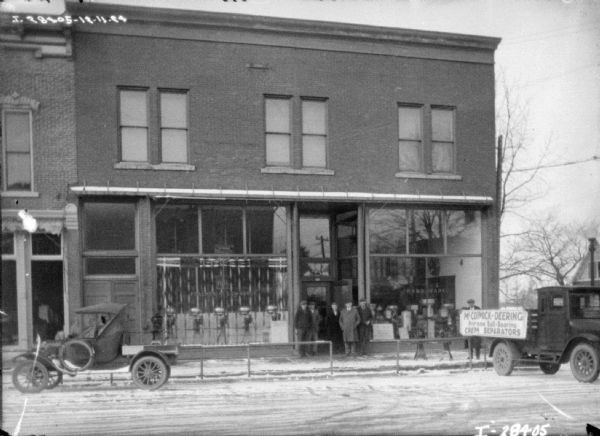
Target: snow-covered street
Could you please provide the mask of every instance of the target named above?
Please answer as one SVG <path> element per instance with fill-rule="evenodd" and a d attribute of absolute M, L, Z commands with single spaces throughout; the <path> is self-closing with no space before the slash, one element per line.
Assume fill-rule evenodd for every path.
<path fill-rule="evenodd" d="M 576 435 L 585 434 L 585 423 L 600 426 L 600 382 L 589 384 L 578 383 L 571 374 L 567 364 L 555 376 L 547 376 L 537 369 L 517 370 L 511 377 L 498 377 L 493 370 L 424 370 L 396 375 L 388 373 L 383 375 L 298 377 L 200 381 L 193 379 L 172 381 L 158 391 L 143 391 L 131 387 L 103 385 L 87 387 L 61 386 L 53 390 L 31 395 L 20 394 L 9 384 L 4 383 L 2 428 L 14 435 L 22 417 L 19 435 L 150 434 L 220 434 L 251 435 L 312 434 L 375 434 L 516 435 L 517 424 L 522 436 L 553 434 Z"/>

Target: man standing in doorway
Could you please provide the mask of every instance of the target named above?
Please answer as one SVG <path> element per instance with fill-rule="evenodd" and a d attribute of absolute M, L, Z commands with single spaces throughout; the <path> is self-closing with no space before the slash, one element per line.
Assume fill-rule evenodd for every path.
<path fill-rule="evenodd" d="M 480 358 L 481 342 L 481 337 L 475 336 L 471 336 L 468 341 L 469 355 L 469 360 L 473 360 L 473 350 L 475 350 L 477 360 L 481 359 Z M 475 299 L 468 299 L 467 301 L 468 307 L 463 308 L 463 310 L 480 310 L 480 307 L 475 305 Z"/>
<path fill-rule="evenodd" d="M 358 312 L 360 319 L 360 323 L 358 327 L 359 347 L 359 351 L 360 355 L 365 356 L 367 353 L 368 344 L 370 339 L 371 333 L 371 327 L 372 319 L 373 315 L 370 309 L 367 305 L 365 299 L 361 299 L 359 302 Z"/>
<path fill-rule="evenodd" d="M 346 356 L 350 356 L 351 354 L 355 354 L 356 341 L 358 340 L 356 329 L 360 322 L 360 317 L 356 309 L 352 306 L 352 302 L 350 301 L 345 304 L 345 309 L 340 314 L 339 324 L 342 330 Z"/>
<path fill-rule="evenodd" d="M 294 326 L 296 330 L 297 341 L 300 342 L 309 341 L 311 332 L 312 322 L 312 318 L 311 314 L 307 308 L 307 304 L 306 300 L 302 300 L 298 309 L 295 316 L 294 322 Z M 299 344 L 298 351 L 301 358 L 306 357 L 308 345 L 306 344 Z"/>
<path fill-rule="evenodd" d="M 321 317 L 314 301 L 309 302 L 309 309 L 311 316 L 311 326 L 310 341 L 316 341 L 320 338 L 318 338 L 319 329 L 321 321 Z M 318 350 L 318 344 L 312 344 L 311 347 L 312 348 L 308 353 L 312 355 L 316 355 Z"/>

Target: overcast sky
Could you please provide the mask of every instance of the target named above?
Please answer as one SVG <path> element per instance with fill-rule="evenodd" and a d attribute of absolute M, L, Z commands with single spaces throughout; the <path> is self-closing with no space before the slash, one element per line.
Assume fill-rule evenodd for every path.
<path fill-rule="evenodd" d="M 117 3 L 237 13 L 344 22 L 380 26 L 453 32 L 501 37 L 502 41 L 496 53 L 496 72 L 504 71 L 510 84 L 515 84 L 515 95 L 530 105 L 529 125 L 532 145 L 530 160 L 519 163 L 521 167 L 528 167 L 535 163 L 549 140 L 551 145 L 546 164 L 559 166 L 542 170 L 536 181 L 542 197 L 530 204 L 524 214 L 540 213 L 552 209 L 566 220 L 600 218 L 600 1 L 590 0 L 246 0 L 179 0 L 175 1 L 153 0 L 122 0 Z M 92 0 L 96 3 L 116 3 L 115 1 Z M 568 165 L 572 161 L 587 161 L 580 163 Z M 5 0 L 23 3 L 27 0 Z"/>

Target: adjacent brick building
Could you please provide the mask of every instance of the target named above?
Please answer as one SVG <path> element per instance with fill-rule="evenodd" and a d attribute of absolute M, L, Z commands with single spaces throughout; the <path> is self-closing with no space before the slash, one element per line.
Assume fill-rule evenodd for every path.
<path fill-rule="evenodd" d="M 494 206 L 494 52 L 499 40 L 485 37 L 262 17 L 86 4 L 70 4 L 72 14 L 127 17 L 127 23 L 72 26 L 75 101 L 76 179 L 63 193 L 77 205 L 80 234 L 75 262 L 80 292 L 69 292 L 69 309 L 102 301 L 126 302 L 130 342 L 147 342 L 161 332 L 151 319 L 156 313 L 167 314 L 170 337 L 182 343 L 229 343 L 290 340 L 293 336 L 292 318 L 301 299 L 312 299 L 320 306 L 362 298 L 415 326 L 416 316 L 462 305 L 470 296 L 486 307 L 497 306 L 498 239 Z M 432 319 L 421 334 L 437 334 Z"/>

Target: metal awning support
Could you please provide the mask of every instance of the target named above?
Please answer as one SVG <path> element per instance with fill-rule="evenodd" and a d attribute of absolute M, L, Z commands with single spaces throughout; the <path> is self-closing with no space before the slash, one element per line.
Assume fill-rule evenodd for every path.
<path fill-rule="evenodd" d="M 412 194 L 333 191 L 308 191 L 233 189 L 163 188 L 139 187 L 92 186 L 74 186 L 70 188 L 73 193 L 80 195 L 108 195 L 131 196 L 148 196 L 158 198 L 239 199 L 307 201 L 334 201 L 357 202 L 408 202 L 413 203 L 489 205 L 493 204 L 493 198 L 489 196 L 465 195 L 434 195 Z"/>

